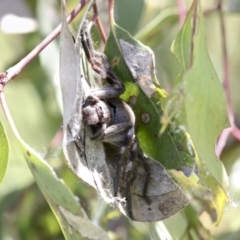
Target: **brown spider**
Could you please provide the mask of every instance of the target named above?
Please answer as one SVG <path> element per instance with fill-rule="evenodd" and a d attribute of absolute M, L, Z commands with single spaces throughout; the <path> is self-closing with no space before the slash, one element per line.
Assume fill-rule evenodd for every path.
<path fill-rule="evenodd" d="M 123 83 L 121 81 L 116 75 L 112 69 L 108 59 L 105 55 L 94 50 L 90 34 L 91 23 L 90 25 L 86 20 L 81 32 L 81 43 L 87 58 L 93 69 L 101 78 L 106 80 L 108 84 L 100 88 L 92 89 L 85 101 L 82 112 L 84 122 L 88 125 L 92 126 L 93 134 L 90 138 L 95 141 L 100 140 L 105 144 L 109 144 L 116 147 L 118 156 L 117 160 L 114 164 L 116 172 L 116 176 L 114 180 L 114 196 L 117 196 L 119 185 L 120 169 L 123 159 L 127 159 L 128 163 L 127 163 L 125 179 L 126 183 L 126 198 L 128 214 L 133 221 L 134 217 L 132 213 L 131 200 L 131 185 L 134 180 L 134 159 L 139 158 L 147 174 L 147 178 L 144 185 L 143 194 L 148 204 L 150 204 L 150 202 L 146 195 L 147 188 L 150 176 L 150 171 L 148 165 L 145 163 L 143 154 L 139 148 L 137 138 L 135 134 L 135 116 L 130 106 L 118 97 L 125 91 Z"/>

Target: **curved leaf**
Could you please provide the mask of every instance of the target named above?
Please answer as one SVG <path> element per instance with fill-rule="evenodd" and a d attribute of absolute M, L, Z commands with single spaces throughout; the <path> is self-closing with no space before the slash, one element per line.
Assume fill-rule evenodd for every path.
<path fill-rule="evenodd" d="M 66 239 L 90 239 L 94 240 L 101 239 L 108 239 L 108 237 L 104 231 L 97 227 L 90 221 L 88 219 L 84 211 L 75 197 L 62 180 L 58 178 L 52 168 L 32 149 L 25 143 L 20 139 L 18 139 L 23 153 L 25 158 L 34 177 L 41 191 L 51 207 L 51 208 L 59 222 Z"/>
<path fill-rule="evenodd" d="M 73 136 L 76 136 L 80 128 L 81 120 L 81 115 L 75 113 L 81 112 L 82 100 L 82 87 L 80 75 L 79 61 L 79 55 L 76 50 L 74 46 L 73 38 L 68 28 L 68 25 L 65 18 L 65 14 L 63 14 L 62 27 L 60 38 L 60 80 L 61 88 L 63 103 L 63 128 L 65 133 L 67 125 L 70 121 L 74 121 Z"/>
<path fill-rule="evenodd" d="M 105 232 L 97 227 L 89 221 L 83 209 L 75 197 L 69 189 L 62 180 L 58 178 L 52 168 L 45 162 L 43 158 L 23 141 L 20 136 L 14 124 L 2 94 L 2 100 L 5 112 L 6 115 L 14 134 L 17 139 L 23 154 L 26 160 L 36 182 L 55 215 L 59 223 L 64 234 L 66 239 L 93 239 L 91 240 L 109 239 Z"/>
<path fill-rule="evenodd" d="M 171 95 L 169 95 L 166 102 L 174 99 L 179 99 L 179 96 L 182 96 L 180 110 L 182 114 L 176 114 L 177 119 L 190 134 L 196 151 L 200 159 L 197 164 L 199 169 L 201 183 L 211 188 L 213 192 L 214 201 L 218 214 L 217 224 L 220 221 L 223 209 L 228 200 L 226 192 L 227 191 L 228 179 L 224 167 L 222 163 L 215 153 L 215 143 L 222 130 L 229 125 L 226 101 L 222 87 L 209 57 L 206 46 L 204 20 L 200 9 L 197 13 L 197 18 L 196 33 L 193 38 L 193 48 L 192 57 L 190 52 L 191 46 L 192 22 L 194 4 L 185 22 L 174 43 L 172 48 L 173 52 L 180 62 L 182 66 L 183 70 L 181 74 L 177 80 L 176 85 Z M 193 62 L 189 69 L 191 57 Z M 170 108 L 174 108 L 173 101 Z"/>
<path fill-rule="evenodd" d="M 105 239 L 109 239 L 105 232 L 97 227 L 89 221 L 84 211 L 79 203 L 75 197 L 62 180 L 58 179 L 58 178 L 52 168 L 45 162 L 43 158 L 23 141 L 20 136 L 15 126 L 6 104 L 3 93 L 1 97 L 2 104 L 4 107 L 5 114 L 16 138 L 17 139 L 23 154 L 26 160 L 35 180 L 44 196 L 58 220 L 66 239 L 91 239 L 95 240 Z"/>
<path fill-rule="evenodd" d="M 150 49 L 131 37 L 130 34 L 118 26 L 114 23 L 112 23 L 111 31 L 105 48 L 105 52 L 112 64 L 114 70 L 124 83 L 126 90 L 121 98 L 130 104 L 133 108 L 137 121 L 137 134 L 139 141 L 141 147 L 146 154 L 152 158 L 158 161 L 167 169 L 173 169 L 182 170 L 188 177 L 192 172 L 195 165 L 195 160 L 194 151 L 191 146 L 189 139 L 185 134 L 184 129 L 171 129 L 169 128 L 159 136 L 159 132 L 162 126 L 160 122 L 162 115 L 161 101 L 166 97 L 166 93 L 159 85 L 156 78 L 153 54 Z"/>
<path fill-rule="evenodd" d="M 178 16 L 177 9 L 168 8 L 166 9 L 162 9 L 157 16 L 139 30 L 134 36 L 137 39 L 144 43 L 146 42 L 151 48 L 158 46 L 166 36 L 164 33 L 163 35 L 164 29 L 168 29 L 178 22 Z"/>

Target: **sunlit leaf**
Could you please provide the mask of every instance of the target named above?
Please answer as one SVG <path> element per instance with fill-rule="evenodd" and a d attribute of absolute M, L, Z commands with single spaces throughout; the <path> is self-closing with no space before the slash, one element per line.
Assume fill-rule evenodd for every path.
<path fill-rule="evenodd" d="M 58 220 L 66 239 L 108 239 L 107 235 L 102 230 L 98 228 L 89 221 L 84 211 L 78 202 L 75 197 L 67 187 L 62 180 L 58 179 L 55 173 L 47 163 L 32 149 L 21 140 L 19 139 L 22 151 L 26 159 L 30 169 L 41 191 L 51 207 Z"/>
<path fill-rule="evenodd" d="M 177 114 L 176 118 L 190 134 L 196 151 L 200 159 L 198 163 L 201 184 L 205 185 L 212 189 L 215 203 L 218 214 L 217 224 L 220 221 L 223 209 L 228 200 L 226 193 L 227 190 L 228 180 L 223 164 L 218 158 L 215 153 L 215 143 L 222 130 L 229 125 L 226 103 L 222 87 L 209 57 L 206 46 L 204 20 L 199 6 L 198 5 L 196 33 L 193 40 L 193 50 L 192 57 L 190 51 L 191 47 L 192 21 L 194 5 L 193 5 L 186 20 L 173 45 L 173 52 L 176 56 L 182 65 L 183 70 L 176 83 L 173 93 L 166 99 L 170 101 L 175 98 L 179 100 L 181 95 L 181 114 Z M 171 102 L 176 105 L 176 100 Z M 174 104 L 170 107 L 174 108 Z M 192 66 L 191 59 L 193 60 Z"/>
<path fill-rule="evenodd" d="M 194 174 L 187 178 L 184 174 L 178 171 L 173 170 L 169 170 L 168 172 L 172 178 L 176 181 L 181 188 L 186 194 L 190 194 L 195 197 L 207 200 L 213 200 L 213 196 L 210 187 L 205 187 L 199 184 L 198 183 L 198 177 Z"/>
<path fill-rule="evenodd" d="M 106 46 L 105 52 L 112 64 L 114 70 L 124 83 L 126 90 L 124 94 L 121 97 L 132 106 L 137 120 L 137 134 L 139 141 L 141 147 L 146 154 L 152 158 L 158 161 L 167 169 L 173 169 L 182 170 L 188 177 L 194 169 L 195 162 L 194 157 L 194 152 L 191 146 L 189 139 L 185 134 L 184 129 L 167 129 L 163 134 L 159 135 L 159 132 L 162 126 L 160 122 L 162 115 L 161 101 L 166 97 L 166 93 L 159 85 L 156 78 L 153 53 L 150 49 L 131 37 L 128 32 L 125 31 L 114 23 L 112 23 L 111 30 Z"/>
<path fill-rule="evenodd" d="M 33 175 L 33 176 L 45 198 L 49 204 L 57 219 L 61 227 L 66 239 L 109 239 L 105 232 L 98 228 L 90 222 L 81 206 L 75 197 L 62 180 L 58 178 L 52 168 L 45 162 L 43 158 L 22 140 L 16 128 L 9 112 L 4 98 L 2 97 L 2 101 L 6 115 L 11 127 L 14 134 L 17 139 L 23 154 Z"/>

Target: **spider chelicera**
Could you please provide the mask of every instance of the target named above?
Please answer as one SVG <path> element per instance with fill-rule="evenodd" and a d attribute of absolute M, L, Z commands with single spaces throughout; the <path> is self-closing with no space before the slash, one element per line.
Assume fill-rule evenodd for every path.
<path fill-rule="evenodd" d="M 143 194 L 148 204 L 150 204 L 150 202 L 146 195 L 148 184 L 150 177 L 150 171 L 148 166 L 144 160 L 144 157 L 142 152 L 138 145 L 137 138 L 135 134 L 135 116 L 133 111 L 129 105 L 118 97 L 126 90 L 121 80 L 116 75 L 110 65 L 108 58 L 103 54 L 94 50 L 92 41 L 90 35 L 90 31 L 92 24 L 92 22 L 85 21 L 81 33 L 81 43 L 87 58 L 93 69 L 101 78 L 106 80 L 108 84 L 100 88 L 92 89 L 90 93 L 87 97 L 83 106 L 82 114 L 85 124 L 92 126 L 93 134 L 90 138 L 94 141 L 101 140 L 103 143 L 115 146 L 116 152 L 118 154 L 117 161 L 113 163 L 116 173 L 114 181 L 114 196 L 117 196 L 119 185 L 120 169 L 122 165 L 122 160 L 127 159 L 127 163 L 125 179 L 126 183 L 126 194 L 127 210 L 130 218 L 134 220 L 131 203 L 131 185 L 134 180 L 134 161 L 136 158 L 140 159 L 147 175 L 144 185 Z"/>

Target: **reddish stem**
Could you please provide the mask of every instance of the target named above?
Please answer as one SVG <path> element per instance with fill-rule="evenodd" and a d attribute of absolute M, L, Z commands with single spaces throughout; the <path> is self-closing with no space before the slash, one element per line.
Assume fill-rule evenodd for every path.
<path fill-rule="evenodd" d="M 114 0 L 108 0 L 108 4 L 109 18 L 110 23 L 113 23 L 114 21 Z"/>
<path fill-rule="evenodd" d="M 0 76 L 0 85 L 3 89 L 3 86 L 7 84 L 10 80 L 17 76 L 28 63 L 32 61 L 32 59 L 36 57 L 42 50 L 60 34 L 61 30 L 62 24 L 60 24 L 38 45 L 26 56 L 15 65 L 7 70 L 4 77 L 3 74 L 4 76 L 3 72 Z M 75 17 L 83 8 L 87 3 L 90 0 L 82 0 L 77 6 L 69 15 L 67 18 L 67 22 L 70 23 Z"/>
<path fill-rule="evenodd" d="M 105 44 L 107 40 L 107 38 L 104 30 L 100 19 L 98 15 L 98 11 L 96 3 L 93 5 L 94 16 L 93 17 L 93 21 L 95 21 L 97 25 L 102 39 Z"/>

